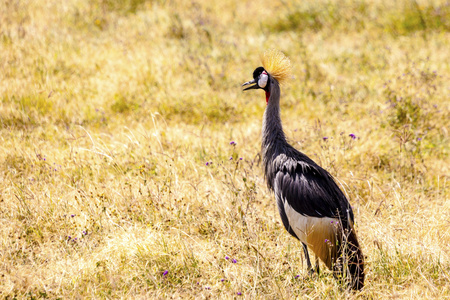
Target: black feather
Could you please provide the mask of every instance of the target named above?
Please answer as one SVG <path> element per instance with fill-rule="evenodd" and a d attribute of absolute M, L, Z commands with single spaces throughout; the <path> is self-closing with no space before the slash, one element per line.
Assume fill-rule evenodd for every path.
<path fill-rule="evenodd" d="M 285 154 L 280 154 L 268 163 L 273 165 L 266 167 L 272 170 L 272 178 L 267 178 L 269 188 L 273 190 L 275 184 L 282 192 L 284 198 L 294 210 L 303 215 L 313 217 L 327 217 L 340 219 L 346 228 L 349 219 L 354 223 L 354 217 L 352 209 L 347 199 L 343 193 L 339 188 L 331 175 L 325 170 L 319 166 L 306 156 L 288 145 L 291 149 Z"/>

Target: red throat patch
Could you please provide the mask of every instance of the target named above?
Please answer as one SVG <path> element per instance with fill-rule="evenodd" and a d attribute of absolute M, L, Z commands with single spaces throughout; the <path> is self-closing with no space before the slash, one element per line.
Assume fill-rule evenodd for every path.
<path fill-rule="evenodd" d="M 266 91 L 265 94 L 266 92 L 266 105 L 267 105 L 269 100 L 270 94 L 270 93 Z"/>

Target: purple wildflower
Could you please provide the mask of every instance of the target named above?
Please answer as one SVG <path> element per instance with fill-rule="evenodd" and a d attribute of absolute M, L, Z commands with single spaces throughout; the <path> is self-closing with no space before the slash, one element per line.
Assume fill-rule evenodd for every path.
<path fill-rule="evenodd" d="M 243 294 L 241 292 L 237 292 L 237 296 L 238 294 L 239 296 Z"/>
<path fill-rule="evenodd" d="M 323 137 L 323 140 L 326 141 L 328 140 L 328 137 Z"/>
<path fill-rule="evenodd" d="M 300 277 L 300 275 L 296 275 L 295 278 L 296 279 Z"/>
<path fill-rule="evenodd" d="M 227 256 L 224 257 L 226 258 L 224 259 L 229 260 L 229 257 Z"/>
<path fill-rule="evenodd" d="M 209 287 L 205 287 L 205 289 L 210 290 L 212 288 Z"/>
<path fill-rule="evenodd" d="M 237 263 L 237 261 L 238 260 L 234 259 L 233 258 L 232 263 Z"/>
<path fill-rule="evenodd" d="M 76 214 L 71 214 L 71 217 L 74 217 L 75 215 Z"/>
<path fill-rule="evenodd" d="M 325 239 L 325 243 L 328 243 L 330 241 L 327 239 Z"/>
<path fill-rule="evenodd" d="M 232 141 L 231 140 L 230 145 L 236 145 L 236 142 Z"/>
<path fill-rule="evenodd" d="M 229 159 L 229 160 L 233 160 L 233 159 L 232 155 Z"/>
<path fill-rule="evenodd" d="M 352 133 L 348 135 L 353 139 L 356 139 L 356 135 Z"/>
<path fill-rule="evenodd" d="M 162 275 L 165 276 L 168 274 L 168 270 L 165 270 Z"/>
<path fill-rule="evenodd" d="M 224 282 L 226 280 L 223 278 L 222 277 L 221 282 Z"/>
<path fill-rule="evenodd" d="M 419 141 L 421 141 L 423 139 L 420 137 L 416 139 Z"/>
<path fill-rule="evenodd" d="M 241 158 L 240 156 L 239 160 L 243 160 L 242 156 Z"/>
<path fill-rule="evenodd" d="M 208 166 L 209 164 L 209 162 L 205 162 L 207 163 L 204 165 Z"/>

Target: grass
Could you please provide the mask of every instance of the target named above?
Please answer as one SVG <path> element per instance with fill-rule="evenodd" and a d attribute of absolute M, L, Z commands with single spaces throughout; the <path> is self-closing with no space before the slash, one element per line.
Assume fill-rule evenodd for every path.
<path fill-rule="evenodd" d="M 446 1 L 329 1 L 283 2 L 201 1 L 197 2 L 128 0 L 10 1 L 0 4 L 0 228 L 0 298 L 289 298 L 450 299 L 449 162 L 449 95 L 450 59 L 448 50 L 450 10 Z M 319 276 L 308 277 L 300 245 L 284 231 L 272 194 L 265 185 L 259 156 L 261 120 L 266 104 L 262 92 L 241 93 L 240 84 L 251 79 L 252 71 L 260 65 L 259 52 L 275 47 L 285 52 L 293 62 L 293 79 L 282 87 L 282 117 L 286 134 L 293 145 L 333 173 L 354 206 L 358 236 L 366 258 L 366 287 L 356 294 L 342 288 L 325 269 Z"/>

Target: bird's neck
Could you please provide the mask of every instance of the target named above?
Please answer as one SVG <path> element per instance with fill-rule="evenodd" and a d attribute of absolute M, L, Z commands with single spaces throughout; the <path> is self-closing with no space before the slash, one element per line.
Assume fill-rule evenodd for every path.
<path fill-rule="evenodd" d="M 280 115 L 280 88 L 278 82 L 274 81 L 270 86 L 269 93 L 269 97 L 263 119 L 262 138 L 262 154 L 265 162 L 267 163 L 273 159 L 279 154 L 283 152 L 287 145 L 285 135 L 283 131 L 282 126 Z"/>

